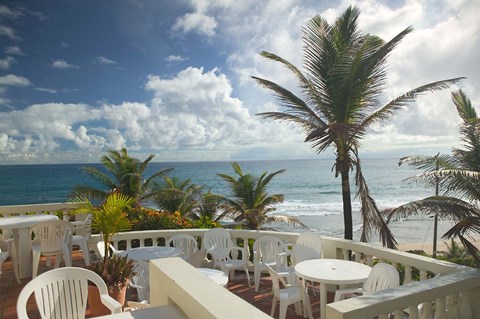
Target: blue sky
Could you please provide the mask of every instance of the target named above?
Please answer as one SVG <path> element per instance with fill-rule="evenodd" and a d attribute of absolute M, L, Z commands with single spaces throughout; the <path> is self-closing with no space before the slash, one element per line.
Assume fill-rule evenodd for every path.
<path fill-rule="evenodd" d="M 260 56 L 259 51 L 268 50 L 301 67 L 301 29 L 308 19 L 318 14 L 332 21 L 351 4 L 361 9 L 359 25 L 362 30 L 389 39 L 411 24 L 415 29 L 397 48 L 389 59 L 389 79 L 384 98 L 391 98 L 419 85 L 437 80 L 463 76 L 468 77 L 451 90 L 428 95 L 370 132 L 360 151 L 364 157 L 394 157 L 450 151 L 457 144 L 459 120 L 449 96 L 452 90 L 462 88 L 476 106 L 480 105 L 480 69 L 477 64 L 480 53 L 480 2 L 471 0 L 379 1 L 232 0 L 210 1 L 115 1 L 111 0 L 7 1 L 0 3 L 0 164 L 40 163 L 96 162 L 106 150 L 127 147 L 131 154 L 140 158 L 152 153 L 161 161 L 276 159 L 333 157 L 332 151 L 317 155 L 303 140 L 302 133 L 290 125 L 261 120 L 255 113 L 277 109 L 276 102 L 268 92 L 258 87 L 249 76 L 254 75 L 270 79 L 294 90 L 297 85 L 288 72 Z"/>

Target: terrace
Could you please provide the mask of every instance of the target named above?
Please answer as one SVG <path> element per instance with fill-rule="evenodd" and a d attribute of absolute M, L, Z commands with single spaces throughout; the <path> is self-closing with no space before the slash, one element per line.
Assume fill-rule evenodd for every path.
<path fill-rule="evenodd" d="M 480 270 L 362 243 L 329 237 L 322 237 L 323 254 L 325 258 L 350 259 L 372 265 L 377 261 L 388 262 L 402 271 L 401 286 L 373 294 L 328 304 L 326 310 L 326 319 L 371 318 L 387 318 L 387 314 L 393 314 L 394 318 L 480 318 L 480 305 L 477 301 L 480 296 Z M 246 284 L 246 280 L 240 271 L 228 285 L 228 290 L 200 280 L 191 274 L 185 262 L 177 258 L 152 261 L 150 279 L 152 283 L 151 298 L 152 305 L 158 306 L 170 304 L 176 305 L 190 318 L 269 318 L 271 299 L 269 277 L 263 276 L 258 294 Z M 161 230 L 118 233 L 114 239 L 114 246 L 122 245 L 128 248 L 148 245 L 152 243 L 162 243 L 168 238 L 179 232 L 202 238 L 205 229 L 187 229 L 183 230 Z M 4 265 L 0 293 L 0 317 L 5 318 L 15 318 L 16 314 L 12 308 L 16 301 L 15 297 L 22 287 L 15 283 L 8 265 Z M 294 243 L 299 233 L 240 230 L 231 230 L 231 236 L 245 245 L 263 235 L 274 235 L 287 242 Z M 20 208 L 0 207 L 0 213 L 4 215 L 11 213 L 53 211 L 67 207 L 63 204 L 24 207 Z M 318 290 L 316 296 L 311 295 L 313 314 L 316 319 L 319 315 Z M 82 266 L 83 262 L 79 253 L 74 254 L 75 265 Z M 287 318 L 299 318 L 290 307 Z M 93 248 L 100 237 L 94 236 L 91 243 Z M 422 317 L 418 316 L 418 305 L 422 305 Z M 333 290 L 328 294 L 331 300 Z"/>

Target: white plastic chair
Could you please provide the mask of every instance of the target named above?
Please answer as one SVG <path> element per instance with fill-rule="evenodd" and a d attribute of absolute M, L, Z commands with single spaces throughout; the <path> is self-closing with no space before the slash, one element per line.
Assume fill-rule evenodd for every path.
<path fill-rule="evenodd" d="M 322 252 L 322 240 L 320 236 L 312 232 L 305 232 L 300 234 L 292 248 L 291 255 L 291 261 L 293 265 L 305 260 L 316 259 L 321 258 Z"/>
<path fill-rule="evenodd" d="M 186 262 L 197 268 L 201 267 L 206 256 L 206 251 L 205 249 L 201 249 L 199 250 L 186 259 Z"/>
<path fill-rule="evenodd" d="M 85 318 L 85 312 L 87 304 L 88 286 L 88 280 L 98 287 L 102 303 L 113 313 L 120 313 L 122 310 L 122 305 L 108 295 L 108 290 L 106 284 L 100 276 L 93 272 L 84 268 L 72 267 L 65 267 L 48 271 L 31 280 L 22 290 L 17 300 L 17 315 L 19 319 L 24 319 L 28 318 L 27 309 L 27 303 L 30 296 L 33 293 L 35 297 L 36 305 L 42 319 L 81 319 Z"/>
<path fill-rule="evenodd" d="M 214 263 L 214 268 L 218 267 L 227 274 L 230 278 L 234 276 L 235 269 L 243 268 L 246 274 L 249 287 L 250 285 L 250 278 L 248 270 L 248 264 L 247 253 L 245 249 L 234 244 L 228 231 L 222 228 L 214 228 L 206 231 L 203 238 L 203 246 L 206 251 L 206 253 L 211 255 Z"/>
<path fill-rule="evenodd" d="M 74 222 L 74 234 L 72 237 L 72 244 L 79 246 L 82 252 L 86 266 L 90 265 L 90 253 L 89 251 L 88 242 L 91 236 L 91 225 L 93 217 L 93 214 L 88 214 L 84 220 L 80 222 Z"/>
<path fill-rule="evenodd" d="M 271 266 L 273 269 L 280 270 L 284 265 L 283 259 L 278 257 L 281 253 L 285 252 L 286 247 L 284 242 L 280 238 L 273 236 L 262 236 L 255 240 L 253 245 L 254 263 L 254 275 L 255 291 L 258 291 L 259 287 L 261 272 L 267 270 L 266 264 L 267 265 Z"/>
<path fill-rule="evenodd" d="M 270 317 L 274 317 L 276 306 L 278 302 L 280 302 L 279 319 L 285 319 L 288 306 L 291 304 L 295 304 L 295 308 L 298 315 L 305 314 L 311 319 L 313 318 L 309 296 L 305 292 L 303 285 L 298 281 L 294 284 L 286 283 L 282 276 L 282 275 L 289 276 L 289 273 L 278 273 L 271 267 L 267 263 L 266 267 L 271 277 L 272 281 L 273 293 L 271 313 Z M 283 288 L 279 287 L 281 282 Z"/>
<path fill-rule="evenodd" d="M 389 264 L 383 263 L 377 263 L 372 269 L 367 279 L 364 284 L 362 288 L 354 288 L 338 290 L 336 291 L 334 301 L 338 301 L 344 298 L 346 294 L 364 294 L 364 295 L 390 288 L 399 286 L 399 274 L 396 268 Z"/>
<path fill-rule="evenodd" d="M 180 257 L 186 260 L 186 259 L 192 255 L 197 251 L 198 251 L 198 244 L 196 238 L 188 234 L 177 234 L 167 240 L 165 246 L 178 248 L 182 250 Z"/>
<path fill-rule="evenodd" d="M 13 238 L 7 239 L 2 235 L 0 233 L 0 245 L 5 247 L 8 249 L 5 251 L 0 251 L 0 274 L 2 274 L 2 272 L 1 267 L 4 261 L 10 256 L 13 271 L 17 281 L 20 284 L 18 264 L 16 253 L 16 249 L 15 244 Z"/>
<path fill-rule="evenodd" d="M 105 253 L 105 246 L 103 241 L 99 241 L 98 243 L 97 241 L 97 249 L 100 256 L 103 260 Z M 111 244 L 109 244 L 109 250 L 111 253 L 112 254 L 117 254 L 121 252 L 123 250 L 118 250 Z"/>
<path fill-rule="evenodd" d="M 72 248 L 72 229 L 73 227 L 70 222 L 61 220 L 57 220 L 53 221 L 47 221 L 36 224 L 30 228 L 28 238 L 32 238 L 33 234 L 35 238 L 32 244 L 32 252 L 33 256 L 32 269 L 32 278 L 35 278 L 37 274 L 41 255 L 47 256 L 47 265 L 49 265 L 49 257 L 55 255 L 56 257 L 55 264 L 55 268 L 59 267 L 62 255 L 66 266 L 71 266 L 72 264 L 71 254 Z"/>
<path fill-rule="evenodd" d="M 134 270 L 137 275 L 133 276 L 129 284 L 131 288 L 136 288 L 137 292 L 138 299 L 140 303 L 149 303 L 150 298 L 149 279 L 149 268 L 148 262 L 144 261 L 135 261 L 135 266 Z"/>

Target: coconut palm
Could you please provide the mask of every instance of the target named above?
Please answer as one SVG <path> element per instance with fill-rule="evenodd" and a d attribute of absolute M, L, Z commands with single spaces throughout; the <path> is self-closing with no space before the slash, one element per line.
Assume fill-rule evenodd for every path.
<path fill-rule="evenodd" d="M 480 121 L 470 101 L 463 92 L 460 90 L 452 93 L 452 99 L 462 120 L 460 127 L 461 139 L 463 143 L 463 148 L 454 148 L 452 156 L 445 169 L 436 170 L 422 173 L 414 178 L 431 183 L 435 178 L 440 178 L 439 188 L 444 194 L 411 202 L 385 211 L 387 221 L 397 217 L 406 217 L 421 214 L 437 214 L 439 218 L 449 219 L 454 222 L 454 226 L 447 231 L 442 237 L 446 239 L 458 237 L 464 246 L 475 259 L 476 263 L 480 266 L 480 252 L 469 239 L 472 233 L 480 234 L 480 209 L 478 205 L 480 198 L 479 188 L 480 184 Z"/>
<path fill-rule="evenodd" d="M 397 45 L 413 28 L 408 27 L 386 43 L 377 36 L 360 33 L 357 24 L 360 10 L 350 6 L 332 25 L 318 15 L 309 20 L 303 30 L 303 53 L 305 73 L 286 60 L 272 53 L 262 51 L 261 55 L 270 60 L 279 62 L 292 72 L 299 84 L 301 96 L 269 80 L 253 77 L 259 84 L 273 92 L 285 110 L 260 113 L 263 118 L 292 122 L 302 128 L 306 135 L 305 142 L 311 143 L 313 148 L 319 153 L 332 148 L 336 158 L 334 166 L 336 177 L 341 176 L 345 239 L 353 239 L 353 229 L 350 178 L 349 173 L 354 170 L 358 196 L 360 200 L 363 225 L 361 240 L 367 242 L 372 231 L 379 231 L 380 238 L 384 246 L 394 247 L 396 242 L 370 193 L 362 172 L 359 151 L 361 141 L 371 127 L 387 119 L 423 93 L 444 89 L 461 79 L 460 78 L 430 83 L 411 90 L 382 105 L 382 91 L 385 87 L 387 76 L 387 57 Z"/>
<path fill-rule="evenodd" d="M 218 204 L 221 211 L 220 218 L 229 217 L 233 218 L 234 222 L 238 223 L 249 229 L 261 229 L 264 224 L 268 223 L 279 222 L 306 227 L 297 218 L 286 216 L 274 215 L 268 214 L 275 210 L 274 204 L 282 203 L 284 199 L 283 195 L 279 194 L 268 195 L 267 190 L 268 183 L 277 175 L 286 170 L 280 170 L 270 174 L 267 172 L 262 173 L 259 177 L 251 174 L 244 174 L 239 164 L 234 162 L 232 165 L 234 171 L 237 176 L 232 176 L 225 174 L 216 174 L 229 184 L 232 194 L 232 198 L 217 195 Z"/>
<path fill-rule="evenodd" d="M 156 194 L 154 200 L 157 205 L 160 209 L 168 211 L 172 213 L 175 212 L 179 212 L 183 215 L 193 216 L 195 208 L 201 199 L 201 195 L 203 187 L 193 184 L 190 179 L 181 180 L 175 177 L 163 176 L 164 182 L 156 186 L 155 189 Z"/>
<path fill-rule="evenodd" d="M 172 168 L 163 169 L 156 172 L 145 180 L 144 174 L 148 165 L 155 155 L 151 154 L 142 162 L 135 158 L 129 156 L 125 147 L 120 150 L 109 150 L 107 155 L 102 156 L 101 159 L 103 166 L 107 172 L 102 171 L 94 167 L 82 167 L 82 170 L 97 181 L 104 188 L 98 188 L 85 185 L 79 185 L 74 188 L 74 196 L 81 194 L 95 200 L 104 200 L 111 192 L 116 191 L 126 195 L 134 199 L 136 206 L 142 201 L 152 198 L 156 194 L 152 191 L 152 187 L 157 178 L 172 170 Z"/>

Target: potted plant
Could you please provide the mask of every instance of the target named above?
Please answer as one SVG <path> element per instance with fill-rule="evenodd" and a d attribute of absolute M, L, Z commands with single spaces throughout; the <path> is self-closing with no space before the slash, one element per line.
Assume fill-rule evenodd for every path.
<path fill-rule="evenodd" d="M 116 233 L 130 229 L 131 224 L 125 211 L 135 203 L 134 199 L 118 192 L 112 192 L 100 206 L 94 206 L 87 197 L 83 197 L 80 201 L 81 207 L 75 210 L 77 213 L 88 212 L 92 214 L 92 230 L 100 233 L 103 240 L 105 249 L 104 258 L 100 261 L 92 263 L 87 268 L 93 271 L 102 277 L 108 288 L 109 294 L 123 305 L 125 302 L 125 294 L 128 283 L 132 276 L 135 275 L 133 261 L 126 257 L 112 255 L 108 248 L 112 240 L 112 238 Z M 98 290 L 94 291 L 96 287 L 91 286 L 88 293 L 90 313 L 93 316 L 98 316 L 110 313 L 108 309 L 101 304 L 98 294 Z M 99 305 L 91 305 L 97 301 Z"/>

